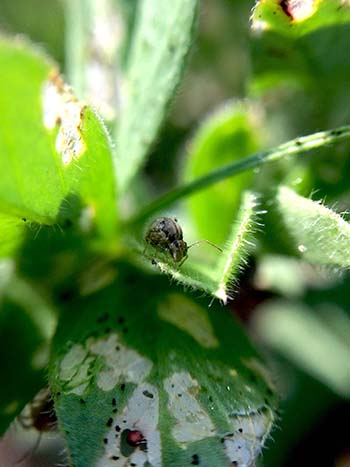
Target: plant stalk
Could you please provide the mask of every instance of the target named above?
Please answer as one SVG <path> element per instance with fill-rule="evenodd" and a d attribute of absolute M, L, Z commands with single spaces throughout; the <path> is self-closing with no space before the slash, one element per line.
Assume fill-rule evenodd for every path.
<path fill-rule="evenodd" d="M 268 150 L 258 152 L 238 161 L 227 164 L 211 172 L 188 183 L 180 186 L 166 193 L 141 209 L 137 214 L 128 221 L 128 225 L 142 223 L 152 215 L 179 200 L 185 197 L 193 194 L 225 179 L 242 172 L 259 166 L 266 163 L 276 161 L 284 157 L 297 155 L 308 151 L 320 147 L 343 140 L 350 139 L 350 125 L 349 125 L 330 130 L 318 132 L 313 134 L 297 138 Z"/>

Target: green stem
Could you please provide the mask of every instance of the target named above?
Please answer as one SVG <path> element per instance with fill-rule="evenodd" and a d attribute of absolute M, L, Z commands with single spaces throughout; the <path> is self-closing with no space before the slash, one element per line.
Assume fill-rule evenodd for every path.
<path fill-rule="evenodd" d="M 186 184 L 180 186 L 170 191 L 149 204 L 143 208 L 132 218 L 128 222 L 128 224 L 135 224 L 143 222 L 150 216 L 182 198 L 186 197 L 234 175 L 261 165 L 265 163 L 278 160 L 286 156 L 297 155 L 319 147 L 345 139 L 350 139 L 350 126 L 343 126 L 332 130 L 324 131 L 301 137 L 295 139 L 271 149 L 259 152 L 238 161 L 232 162 Z"/>
<path fill-rule="evenodd" d="M 118 8 L 115 0 L 65 0 L 66 34 L 66 71 L 69 82 L 72 86 L 77 97 L 84 100 L 94 98 L 96 94 L 100 94 L 98 105 L 103 109 L 106 105 L 115 106 L 114 95 L 110 88 L 114 90 L 117 65 L 116 60 L 116 54 L 120 40 L 118 34 L 108 34 L 114 30 L 118 15 Z M 92 79 L 91 70 L 98 70 L 99 74 Z M 101 31 L 105 31 L 105 39 L 101 39 Z M 109 96 L 112 102 L 105 102 Z M 106 88 L 101 92 L 102 85 Z"/>
<path fill-rule="evenodd" d="M 88 59 L 88 55 L 90 39 L 90 29 L 92 20 L 91 15 L 91 0 L 65 0 L 64 5 L 65 9 L 66 31 L 65 51 L 66 59 L 66 74 L 69 82 L 73 87 L 75 93 L 79 99 L 85 98 L 86 84 L 86 64 Z"/>

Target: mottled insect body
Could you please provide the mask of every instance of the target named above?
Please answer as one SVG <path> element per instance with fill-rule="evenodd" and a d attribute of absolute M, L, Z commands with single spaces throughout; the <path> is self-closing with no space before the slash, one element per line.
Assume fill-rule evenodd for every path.
<path fill-rule="evenodd" d="M 200 240 L 188 245 L 183 238 L 183 231 L 176 218 L 164 217 L 160 217 L 153 221 L 148 228 L 145 237 L 145 241 L 150 245 L 159 251 L 168 254 L 170 254 L 175 264 L 181 265 L 188 258 L 188 249 L 195 245 L 205 242 L 222 252 L 221 248 L 220 248 L 207 240 Z M 146 251 L 147 245 L 144 251 Z"/>
<path fill-rule="evenodd" d="M 188 247 L 186 242 L 183 239 L 183 234 L 182 229 L 176 218 L 162 217 L 153 221 L 146 233 L 145 239 L 147 243 L 158 250 L 171 255 L 175 263 L 179 263 L 187 258 Z"/>

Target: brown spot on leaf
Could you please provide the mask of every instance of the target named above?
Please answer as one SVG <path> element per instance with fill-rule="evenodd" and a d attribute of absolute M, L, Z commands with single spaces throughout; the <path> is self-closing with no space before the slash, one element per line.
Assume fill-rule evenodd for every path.
<path fill-rule="evenodd" d="M 85 108 L 85 104 L 81 102 L 74 96 L 70 87 L 64 82 L 57 70 L 53 70 L 44 85 L 42 94 L 43 116 L 43 121 L 44 125 L 47 129 L 52 130 L 59 124 L 59 130 L 57 135 L 55 144 L 57 152 L 61 155 L 63 165 L 69 165 L 72 161 L 77 159 L 84 153 L 86 148 L 82 136 L 81 132 L 83 112 Z"/>

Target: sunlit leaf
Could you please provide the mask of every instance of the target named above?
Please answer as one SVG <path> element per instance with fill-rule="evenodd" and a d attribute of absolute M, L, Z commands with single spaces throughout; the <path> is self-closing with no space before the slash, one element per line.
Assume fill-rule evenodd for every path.
<path fill-rule="evenodd" d="M 326 106 L 330 104 L 332 97 L 339 98 L 341 85 L 342 93 L 347 93 L 347 85 L 350 66 L 350 59 L 346 49 L 350 32 L 350 9 L 348 3 L 342 0 L 322 0 L 318 1 L 310 0 L 298 2 L 290 1 L 267 0 L 257 2 L 252 14 L 252 27 L 254 35 L 252 44 L 254 76 L 253 83 L 253 90 L 275 87 L 279 84 L 288 84 L 289 90 L 301 85 L 307 88 L 312 94 L 321 92 L 318 98 L 319 105 Z M 324 103 L 322 97 L 327 96 Z"/>
<path fill-rule="evenodd" d="M 16 216 L 11 216 L 4 214 L 0 212 L 0 258 L 4 257 L 8 257 L 12 255 L 20 245 L 24 235 L 24 221 Z"/>
<path fill-rule="evenodd" d="M 106 131 L 97 116 L 84 104 L 76 100 L 70 89 L 63 81 L 56 71 L 56 66 L 41 53 L 20 41 L 12 41 L 0 39 L 0 69 L 1 77 L 0 100 L 0 109 L 2 117 L 0 129 L 0 170 L 1 174 L 0 197 L 0 211 L 28 221 L 46 225 L 59 224 L 64 228 L 64 220 L 75 220 L 72 211 L 71 200 L 74 196 L 85 210 L 90 230 L 95 229 L 101 236 L 112 236 L 116 225 L 115 194 L 110 146 Z"/>
<path fill-rule="evenodd" d="M 350 22 L 350 9 L 348 3 L 343 0 L 308 0 L 298 1 L 288 0 L 284 1 L 276 0 L 258 0 L 255 5 L 251 16 L 252 28 L 260 32 L 271 30 L 278 32 L 286 36 L 301 36 L 321 28 L 344 24 Z"/>

